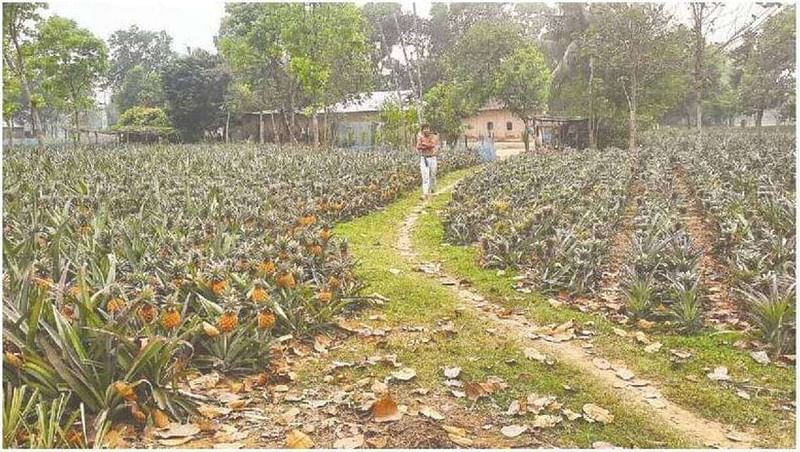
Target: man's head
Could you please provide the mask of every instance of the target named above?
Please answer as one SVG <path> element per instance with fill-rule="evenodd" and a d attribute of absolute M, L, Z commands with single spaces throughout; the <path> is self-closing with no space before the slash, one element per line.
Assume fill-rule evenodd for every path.
<path fill-rule="evenodd" d="M 431 132 L 430 125 L 427 123 L 423 123 L 421 126 L 421 132 L 425 135 L 429 135 Z"/>

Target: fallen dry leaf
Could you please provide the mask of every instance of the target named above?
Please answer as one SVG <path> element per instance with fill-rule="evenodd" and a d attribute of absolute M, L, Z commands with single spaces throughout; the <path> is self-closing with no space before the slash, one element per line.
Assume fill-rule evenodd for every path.
<path fill-rule="evenodd" d="M 419 409 L 419 414 L 434 420 L 442 420 L 446 417 L 444 415 L 432 408 L 427 406 L 424 406 Z"/>
<path fill-rule="evenodd" d="M 654 353 L 658 352 L 662 348 L 662 344 L 658 342 L 653 342 L 644 348 L 645 352 L 650 353 Z"/>
<path fill-rule="evenodd" d="M 626 331 L 619 328 L 613 328 L 613 332 L 618 336 L 623 337 L 627 337 L 628 335 Z"/>
<path fill-rule="evenodd" d="M 764 351 L 754 351 L 750 353 L 750 355 L 756 362 L 760 364 L 765 365 L 770 363 L 770 359 L 766 352 Z"/>
<path fill-rule="evenodd" d="M 457 379 L 461 372 L 461 368 L 459 367 L 445 367 L 444 370 L 444 376 L 449 379 Z"/>
<path fill-rule="evenodd" d="M 366 440 L 367 443 L 374 448 L 381 449 L 385 449 L 388 442 L 388 438 L 384 436 L 380 436 L 382 437 L 372 437 Z"/>
<path fill-rule="evenodd" d="M 160 430 L 156 431 L 155 435 L 161 438 L 165 438 L 186 437 L 194 435 L 200 432 L 200 428 L 195 424 L 188 424 L 170 423 L 167 429 Z"/>
<path fill-rule="evenodd" d="M 295 449 L 308 449 L 313 447 L 314 443 L 312 439 L 306 434 L 299 430 L 294 429 L 288 434 L 286 438 L 286 444 L 288 448 Z"/>
<path fill-rule="evenodd" d="M 204 375 L 189 381 L 189 387 L 194 391 L 206 390 L 214 388 L 218 384 L 220 380 L 220 375 L 216 372 L 211 372 L 211 373 Z"/>
<path fill-rule="evenodd" d="M 707 374 L 707 377 L 713 381 L 730 381 L 731 379 L 728 373 L 727 367 L 721 366 L 715 368 L 713 372 Z"/>
<path fill-rule="evenodd" d="M 171 422 L 170 418 L 161 410 L 156 408 L 152 412 L 153 424 L 158 428 L 165 428 L 169 426 Z"/>
<path fill-rule="evenodd" d="M 603 424 L 607 424 L 613 421 L 614 417 L 609 411 L 597 405 L 591 403 L 583 405 L 583 409 L 584 417 L 590 422 L 599 422 Z"/>
<path fill-rule="evenodd" d="M 186 443 L 192 440 L 192 437 L 182 437 L 178 438 L 159 439 L 159 444 L 169 447 L 175 447 Z"/>
<path fill-rule="evenodd" d="M 538 415 L 534 417 L 534 420 L 531 427 L 544 429 L 545 428 L 551 428 L 553 427 L 562 421 L 562 417 L 555 415 Z"/>
<path fill-rule="evenodd" d="M 545 363 L 547 360 L 547 356 L 534 348 L 527 348 L 522 351 L 525 357 L 530 360 L 534 360 L 541 363 Z"/>
<path fill-rule="evenodd" d="M 448 434 L 448 438 L 454 443 L 459 446 L 464 447 L 470 447 L 474 444 L 472 440 L 468 438 L 463 436 L 457 435 L 450 433 L 452 434 Z"/>
<path fill-rule="evenodd" d="M 471 383 L 466 383 L 465 388 L 465 393 L 468 399 L 472 401 L 475 401 L 483 397 L 488 396 L 482 385 L 478 383 L 470 382 Z"/>
<path fill-rule="evenodd" d="M 244 443 L 238 442 L 225 442 L 221 443 L 218 443 L 214 444 L 213 448 L 216 449 L 224 449 L 228 450 L 233 449 L 240 449 L 244 447 Z"/>
<path fill-rule="evenodd" d="M 511 438 L 517 437 L 528 430 L 528 426 L 518 425 L 509 425 L 501 428 L 501 433 L 505 436 Z"/>
<path fill-rule="evenodd" d="M 409 368 L 402 368 L 396 371 L 391 374 L 392 378 L 402 381 L 408 381 L 416 377 L 416 370 Z"/>
<path fill-rule="evenodd" d="M 337 449 L 356 449 L 364 446 L 365 438 L 363 434 L 353 436 L 344 438 L 337 439 L 332 446 Z"/>
<path fill-rule="evenodd" d="M 466 436 L 467 432 L 463 428 L 455 426 L 445 424 L 441 426 L 447 433 L 462 436 Z"/>
<path fill-rule="evenodd" d="M 402 416 L 397 404 L 388 393 L 373 404 L 371 409 L 375 422 L 390 422 L 399 420 Z"/>
<path fill-rule="evenodd" d="M 595 366 L 596 367 L 601 370 L 605 370 L 610 369 L 611 365 L 608 361 L 602 358 L 594 358 L 592 361 Z"/>
<path fill-rule="evenodd" d="M 619 448 L 610 443 L 602 441 L 597 441 L 592 443 L 592 448 L 595 449 L 616 449 Z"/>

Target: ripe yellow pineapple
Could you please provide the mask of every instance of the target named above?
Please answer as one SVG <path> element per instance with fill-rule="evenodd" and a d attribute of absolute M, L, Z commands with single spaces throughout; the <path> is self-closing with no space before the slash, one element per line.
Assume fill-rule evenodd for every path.
<path fill-rule="evenodd" d="M 118 381 L 113 384 L 115 390 L 124 400 L 128 401 L 132 401 L 136 400 L 137 396 L 132 386 L 126 382 L 122 381 Z"/>
<path fill-rule="evenodd" d="M 164 328 L 168 329 L 172 329 L 176 327 L 180 324 L 181 320 L 181 316 L 179 312 L 174 307 L 170 307 L 166 312 L 161 319 L 161 323 Z"/>
<path fill-rule="evenodd" d="M 217 326 L 218 329 L 223 332 L 229 332 L 236 328 L 238 324 L 239 320 L 237 314 L 229 311 L 226 312 L 218 319 Z"/>
<path fill-rule="evenodd" d="M 5 351 L 4 354 L 7 363 L 12 367 L 17 368 L 21 368 L 23 365 L 23 361 L 21 357 L 17 354 L 13 353 L 9 351 Z"/>
<path fill-rule="evenodd" d="M 324 241 L 327 241 L 332 237 L 333 233 L 330 228 L 326 226 L 321 229 L 319 233 L 320 238 Z"/>
<path fill-rule="evenodd" d="M 311 244 L 313 245 L 309 245 L 307 249 L 308 249 L 309 253 L 315 256 L 320 256 L 322 253 L 322 246 L 318 244 Z"/>
<path fill-rule="evenodd" d="M 220 295 L 224 291 L 227 286 L 227 281 L 223 279 L 224 280 L 212 280 L 210 287 L 211 291 L 216 295 Z"/>
<path fill-rule="evenodd" d="M 330 290 L 324 289 L 317 293 L 317 298 L 324 303 L 329 303 L 332 299 L 332 293 Z"/>
<path fill-rule="evenodd" d="M 154 321 L 157 316 L 157 310 L 152 304 L 146 303 L 139 307 L 137 314 L 142 321 L 146 323 L 150 323 Z"/>
<path fill-rule="evenodd" d="M 125 307 L 125 301 L 122 299 L 117 297 L 109 300 L 106 306 L 106 310 L 109 314 L 113 314 L 122 311 Z"/>
<path fill-rule="evenodd" d="M 276 318 L 274 314 L 268 311 L 261 311 L 257 316 L 257 324 L 260 329 L 268 329 L 274 325 Z"/>
<path fill-rule="evenodd" d="M 336 290 L 340 288 L 341 288 L 341 283 L 339 279 L 334 276 L 330 276 L 328 280 L 328 285 L 331 289 Z"/>
<path fill-rule="evenodd" d="M 275 273 L 276 267 L 274 263 L 268 260 L 264 261 L 258 265 L 257 269 L 259 273 L 264 276 L 270 276 Z"/>
<path fill-rule="evenodd" d="M 285 272 L 277 278 L 276 282 L 279 288 L 286 289 L 292 289 L 296 286 L 296 282 L 293 273 L 289 272 Z"/>

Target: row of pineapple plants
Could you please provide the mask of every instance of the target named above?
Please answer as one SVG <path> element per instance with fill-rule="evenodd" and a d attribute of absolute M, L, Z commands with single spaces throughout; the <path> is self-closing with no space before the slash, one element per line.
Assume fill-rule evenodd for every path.
<path fill-rule="evenodd" d="M 720 260 L 727 264 L 729 275 L 728 282 L 733 289 L 733 295 L 748 314 L 762 341 L 771 345 L 776 352 L 793 351 L 795 331 L 795 264 L 796 252 L 795 135 L 793 131 L 777 129 L 760 133 L 706 131 L 698 147 L 697 136 L 669 136 L 669 145 L 677 150 L 687 170 L 694 193 L 701 202 L 706 218 L 715 235 L 714 251 Z"/>
<path fill-rule="evenodd" d="M 670 325 L 680 332 L 687 333 L 695 332 L 701 328 L 706 294 L 700 276 L 700 260 L 702 253 L 687 230 L 683 218 L 686 213 L 686 206 L 676 186 L 675 168 L 676 160 L 668 148 L 656 143 L 640 149 L 637 171 L 644 190 L 636 200 L 637 207 L 627 261 L 623 266 L 621 274 L 621 285 L 628 314 L 635 319 L 657 320 L 664 325 Z"/>
<path fill-rule="evenodd" d="M 290 333 L 300 336 L 325 328 L 337 316 L 365 301 L 346 242 L 334 237 L 334 223 L 381 208 L 420 182 L 416 158 L 409 152 L 318 151 L 245 145 L 217 146 L 151 146 L 52 148 L 41 151 L 14 149 L 4 151 L 3 298 L 4 420 L 5 447 L 55 447 L 99 445 L 112 420 L 126 419 L 159 425 L 194 414 L 194 402 L 180 390 L 179 380 L 190 370 L 236 373 L 264 371 L 273 336 Z M 444 171 L 477 163 L 474 153 L 451 151 L 442 157 Z"/>
<path fill-rule="evenodd" d="M 494 268 L 517 268 L 525 274 L 527 282 L 548 293 L 585 294 L 596 290 L 602 276 L 601 269 L 610 251 L 610 242 L 623 211 L 632 175 L 633 158 L 629 152 L 615 149 L 598 151 L 588 150 L 548 154 L 524 154 L 493 164 L 480 173 L 460 183 L 444 213 L 445 234 L 450 241 L 463 244 L 478 242 L 483 266 Z"/>

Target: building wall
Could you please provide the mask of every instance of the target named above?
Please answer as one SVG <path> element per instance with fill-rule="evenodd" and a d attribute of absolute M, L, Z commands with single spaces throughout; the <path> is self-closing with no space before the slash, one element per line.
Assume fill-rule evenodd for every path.
<path fill-rule="evenodd" d="M 489 110 L 479 111 L 477 115 L 466 119 L 463 122 L 467 139 L 474 140 L 482 136 L 485 137 L 493 136 L 496 141 L 514 141 L 521 142 L 524 128 L 524 122 L 513 115 L 507 110 Z M 493 126 L 491 131 L 487 128 L 490 121 Z M 511 130 L 508 130 L 508 122 L 511 126 Z"/>

